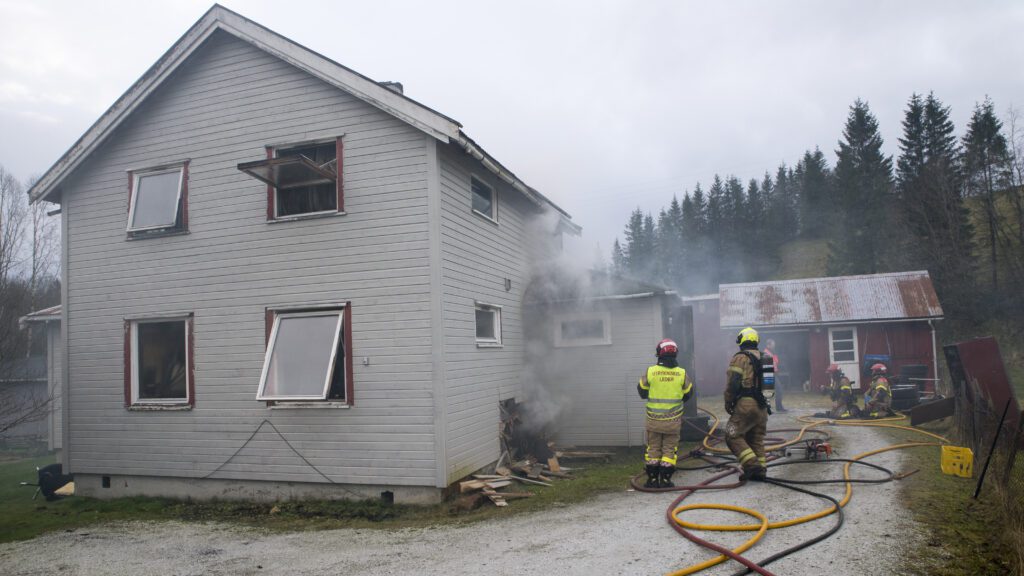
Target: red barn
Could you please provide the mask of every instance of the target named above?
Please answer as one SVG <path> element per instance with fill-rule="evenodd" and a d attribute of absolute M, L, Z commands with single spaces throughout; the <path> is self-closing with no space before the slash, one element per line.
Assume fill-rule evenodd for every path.
<path fill-rule="evenodd" d="M 832 363 L 837 363 L 859 388 L 865 380 L 865 368 L 876 362 L 887 364 L 890 373 L 918 383 L 924 392 L 934 392 L 937 367 L 935 321 L 942 319 L 943 313 L 927 271 L 915 271 L 867 275 L 775 281 L 720 285 L 719 294 L 683 299 L 693 310 L 697 383 L 703 395 L 720 393 L 725 383 L 725 367 L 734 348 L 735 333 L 742 328 L 750 325 L 760 332 L 762 344 L 773 338 L 779 358 L 779 381 L 788 389 L 819 389 L 827 383 L 825 369 Z"/>

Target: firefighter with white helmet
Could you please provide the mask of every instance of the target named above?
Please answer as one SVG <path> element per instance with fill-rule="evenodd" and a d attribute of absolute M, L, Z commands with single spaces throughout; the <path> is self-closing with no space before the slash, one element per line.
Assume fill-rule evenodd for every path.
<path fill-rule="evenodd" d="M 648 477 L 645 488 L 666 488 L 675 487 L 671 480 L 675 469 L 682 422 L 683 403 L 691 397 L 694 390 L 692 379 L 677 362 L 678 346 L 673 340 L 663 338 L 656 348 L 657 364 L 648 367 L 638 382 L 638 392 L 641 398 L 646 399 L 646 417 L 647 449 L 645 455 L 645 469 Z"/>
<path fill-rule="evenodd" d="M 726 444 L 737 459 L 744 471 L 740 479 L 763 481 L 766 477 L 766 457 L 764 446 L 768 416 L 771 412 L 764 391 L 764 373 L 761 354 L 758 349 L 759 335 L 753 328 L 747 327 L 740 331 L 735 340 L 740 349 L 731 359 L 727 373 L 727 382 L 724 395 L 725 407 L 730 416 L 726 429 Z"/>

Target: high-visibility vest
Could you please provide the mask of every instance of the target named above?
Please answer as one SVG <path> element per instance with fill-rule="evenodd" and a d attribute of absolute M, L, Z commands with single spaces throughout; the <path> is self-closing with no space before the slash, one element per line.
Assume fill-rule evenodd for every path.
<path fill-rule="evenodd" d="M 658 365 L 647 368 L 646 379 L 649 389 L 646 407 L 647 417 L 656 420 L 669 420 L 679 417 L 683 411 L 683 397 L 689 392 L 691 385 L 686 384 L 686 371 L 680 367 L 670 368 Z"/>
<path fill-rule="evenodd" d="M 877 391 L 878 389 L 882 389 L 891 394 L 887 378 L 883 377 L 878 377 L 873 383 L 873 391 Z"/>

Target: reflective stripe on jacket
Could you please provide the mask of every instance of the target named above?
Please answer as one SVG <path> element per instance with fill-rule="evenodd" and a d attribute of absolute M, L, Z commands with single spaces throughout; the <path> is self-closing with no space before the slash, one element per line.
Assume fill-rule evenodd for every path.
<path fill-rule="evenodd" d="M 680 367 L 670 368 L 659 365 L 648 367 L 646 375 L 646 381 L 648 392 L 646 407 L 648 418 L 656 420 L 667 420 L 679 417 L 683 410 L 683 398 L 690 390 L 691 385 L 687 383 L 685 370 Z"/>

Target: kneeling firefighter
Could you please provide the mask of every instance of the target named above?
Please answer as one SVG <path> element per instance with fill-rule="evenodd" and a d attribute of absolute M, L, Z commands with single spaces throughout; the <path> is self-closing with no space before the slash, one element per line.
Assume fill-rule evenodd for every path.
<path fill-rule="evenodd" d="M 837 419 L 857 418 L 861 415 L 856 403 L 856 399 L 852 388 L 852 384 L 837 364 L 831 364 L 827 370 L 831 380 L 830 387 L 830 392 L 833 402 L 829 417 Z"/>
<path fill-rule="evenodd" d="M 765 395 L 766 388 L 770 393 L 774 385 L 773 366 L 764 362 L 758 349 L 759 335 L 754 329 L 747 327 L 740 331 L 736 340 L 739 350 L 731 359 L 727 373 L 727 382 L 724 395 L 725 407 L 730 417 L 726 427 L 726 444 L 742 466 L 743 472 L 741 479 L 763 481 L 766 477 L 766 457 L 764 446 L 768 415 L 772 413 Z"/>
<path fill-rule="evenodd" d="M 871 366 L 872 378 L 868 392 L 865 397 L 865 407 L 864 412 L 872 418 L 878 418 L 894 415 L 891 408 L 892 400 L 892 395 L 888 378 L 886 377 L 887 369 L 885 364 L 877 363 Z"/>
<path fill-rule="evenodd" d="M 645 469 L 648 477 L 645 488 L 665 488 L 674 487 L 671 478 L 676 468 L 678 444 L 680 437 L 684 402 L 690 398 L 694 390 L 692 380 L 677 362 L 678 345 L 670 339 L 663 339 L 656 347 L 657 364 L 646 369 L 638 384 L 638 392 L 641 398 L 646 399 L 646 423 L 647 447 L 645 455 Z"/>

